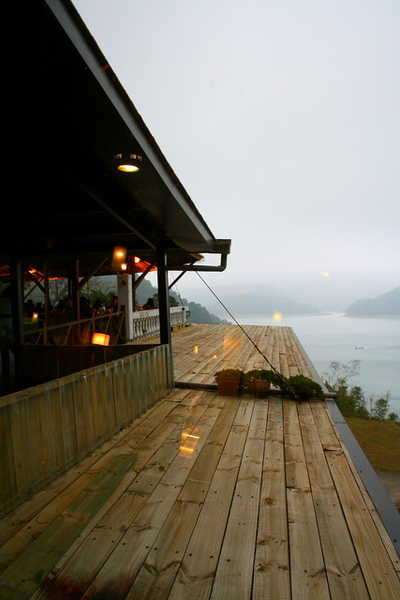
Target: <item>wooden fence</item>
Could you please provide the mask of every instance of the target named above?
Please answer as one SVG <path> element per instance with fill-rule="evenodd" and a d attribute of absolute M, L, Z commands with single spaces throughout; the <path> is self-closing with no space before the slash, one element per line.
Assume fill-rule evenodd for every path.
<path fill-rule="evenodd" d="M 171 353 L 169 345 L 160 345 L 144 351 L 12 394 L 0 398 L 0 513 L 5 513 L 37 491 L 80 460 L 127 424 L 139 416 L 167 394 L 173 386 Z"/>

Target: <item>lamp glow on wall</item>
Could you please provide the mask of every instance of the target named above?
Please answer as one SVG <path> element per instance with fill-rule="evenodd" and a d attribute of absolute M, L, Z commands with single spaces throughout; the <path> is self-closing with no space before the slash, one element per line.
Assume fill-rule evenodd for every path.
<path fill-rule="evenodd" d="M 114 156 L 114 160 L 118 170 L 125 173 L 132 173 L 136 172 L 140 169 L 142 162 L 142 156 L 137 154 L 129 153 L 119 153 Z"/>

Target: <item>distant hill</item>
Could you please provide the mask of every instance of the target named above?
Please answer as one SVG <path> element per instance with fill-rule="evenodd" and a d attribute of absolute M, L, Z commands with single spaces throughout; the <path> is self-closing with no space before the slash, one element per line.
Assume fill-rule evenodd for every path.
<path fill-rule="evenodd" d="M 278 289 L 268 285 L 262 284 L 258 285 L 247 285 L 241 289 L 240 287 L 228 286 L 216 289 L 217 296 L 233 315 L 243 315 L 258 314 L 271 315 L 278 312 L 288 315 L 316 314 L 320 312 L 319 308 L 313 305 L 299 302 Z M 214 301 L 209 301 L 208 308 L 212 311 L 221 312 L 221 307 Z"/>
<path fill-rule="evenodd" d="M 190 301 L 184 298 L 180 299 L 174 291 L 170 291 L 170 296 L 175 299 L 176 303 L 188 306 L 189 308 L 188 322 L 195 323 L 212 323 L 223 324 L 228 322 L 227 320 L 219 318 L 219 317 L 209 312 L 207 308 L 198 303 Z M 137 289 L 137 300 L 139 305 L 143 305 L 149 297 L 153 298 L 157 293 L 157 288 L 152 285 L 149 281 L 144 280 Z"/>
<path fill-rule="evenodd" d="M 225 319 L 222 319 L 215 315 L 209 312 L 208 309 L 201 305 L 201 304 L 189 301 L 183 298 L 181 304 L 189 306 L 189 314 L 187 318 L 188 322 L 195 323 L 210 323 L 225 324 L 229 322 Z"/>
<path fill-rule="evenodd" d="M 358 300 L 348 307 L 346 313 L 347 315 L 370 316 L 400 316 L 400 286 L 391 291 L 372 299 L 362 299 Z"/>

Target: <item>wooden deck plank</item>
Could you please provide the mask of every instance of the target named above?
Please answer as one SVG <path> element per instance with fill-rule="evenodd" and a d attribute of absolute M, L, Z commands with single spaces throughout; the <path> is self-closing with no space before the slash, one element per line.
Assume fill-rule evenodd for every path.
<path fill-rule="evenodd" d="M 400 559 L 374 505 L 372 500 L 368 493 L 352 460 L 347 449 L 335 434 L 332 424 L 332 420 L 329 415 L 325 403 L 312 403 L 312 409 L 318 423 L 318 429 L 321 439 L 324 443 L 324 449 L 326 452 L 342 450 L 347 458 L 349 466 L 352 472 L 353 476 L 368 507 L 369 512 L 379 531 L 379 534 L 396 571 L 400 571 Z"/>
<path fill-rule="evenodd" d="M 265 434 L 268 408 L 268 402 L 264 400 L 255 403 L 250 424 L 247 440 L 244 448 L 242 461 L 239 472 L 228 521 L 214 582 L 211 598 L 215 600 L 238 600 L 251 597 L 255 554 L 255 544 L 257 531 L 262 473 Z"/>
<path fill-rule="evenodd" d="M 242 400 L 240 404 L 228 438 L 202 509 L 184 556 L 176 579 L 170 593 L 170 600 L 190 597 L 208 599 L 211 591 L 215 572 L 229 514 L 230 507 L 242 456 L 243 449 L 245 445 L 253 405 L 246 400 Z"/>
<path fill-rule="evenodd" d="M 331 452 L 328 461 L 348 525 L 368 589 L 372 600 L 400 598 L 400 585 L 391 561 L 362 495 L 349 466 L 348 461 L 343 452 Z"/>
<path fill-rule="evenodd" d="M 298 404 L 288 400 L 283 403 L 284 409 L 285 447 L 286 478 L 290 550 L 290 570 L 293 599 L 316 600 L 328 600 L 330 597 L 317 521 L 313 503 L 307 465 L 304 452 L 303 442 L 297 410 Z"/>
<path fill-rule="evenodd" d="M 235 416 L 235 404 L 230 401 L 222 409 L 177 499 L 170 514 L 165 522 L 128 594 L 127 599 L 139 597 L 143 600 L 156 598 L 160 600 L 167 598 L 179 568 L 183 555 L 191 536 L 199 515 L 232 424 Z"/>
<path fill-rule="evenodd" d="M 287 496 L 290 546 L 290 570 L 292 594 L 292 600 L 321 600 L 330 599 L 329 589 L 324 564 L 317 523 L 313 509 L 313 503 L 310 490 L 299 488 L 289 488 Z"/>
<path fill-rule="evenodd" d="M 368 598 L 368 593 L 358 560 L 354 550 L 352 539 L 342 512 L 340 503 L 324 453 L 312 411 L 309 402 L 298 405 L 306 458 L 312 493 L 322 547 L 324 559 L 332 600 L 345 600 L 349 598 Z"/>
<path fill-rule="evenodd" d="M 28 597 L 33 594 L 38 586 L 55 565 L 59 559 L 81 532 L 89 518 L 95 514 L 126 472 L 132 465 L 137 456 L 131 454 L 119 456 L 85 488 L 78 498 L 71 503 L 64 512 L 59 515 L 28 547 L 1 575 L 2 584 L 17 589 Z"/>
<path fill-rule="evenodd" d="M 162 423 L 164 416 L 172 410 L 172 406 L 166 402 L 148 411 L 129 426 L 106 442 L 93 453 L 81 461 L 77 469 L 73 469 L 62 475 L 54 482 L 35 494 L 35 503 L 25 502 L 17 508 L 18 519 L 13 512 L 2 517 L 0 532 L 0 565 L 3 564 L 3 544 L 21 533 L 21 537 L 25 543 L 30 536 L 35 537 L 42 531 L 44 522 L 48 525 L 61 509 L 59 500 L 65 489 L 68 495 L 63 502 L 68 503 L 73 500 L 85 484 L 79 481 L 81 477 L 93 479 L 98 471 L 94 470 L 94 464 L 98 464 L 100 469 L 113 458 L 110 452 L 123 440 L 129 437 L 131 428 L 135 425 L 146 422 L 150 419 L 157 419 Z M 4 554 L 10 556 L 9 547 Z M 105 462 L 98 463 L 103 457 Z M 140 436 L 136 436 L 135 443 L 136 443 Z M 41 510 L 45 511 L 38 516 Z"/>
<path fill-rule="evenodd" d="M 285 438 L 284 436 L 285 450 L 286 484 L 288 488 L 295 488 L 310 491 L 310 485 L 304 450 L 297 409 L 297 404 L 294 402 L 287 401 L 283 402 L 284 420 L 284 426 Z"/>
<path fill-rule="evenodd" d="M 270 397 L 264 453 L 259 519 L 256 548 L 253 593 L 253 600 L 286 600 L 291 597 L 290 586 L 289 553 L 285 468 L 283 416 L 282 411 L 282 401 Z"/>
<path fill-rule="evenodd" d="M 169 450 L 170 454 L 175 455 L 168 468 L 162 471 L 162 478 L 148 497 L 147 501 L 121 539 L 108 560 L 103 566 L 88 589 L 85 595 L 90 598 L 107 594 L 114 599 L 125 598 L 165 521 L 169 514 L 192 467 L 196 457 L 196 452 L 189 455 L 180 453 L 181 434 L 174 441 Z M 199 419 L 200 415 L 196 414 L 197 424 L 191 423 L 191 429 L 199 438 L 198 443 L 200 448 L 205 442 L 205 432 L 209 429 L 210 419 L 215 421 L 216 417 L 214 413 L 207 419 Z M 135 486 L 130 486 L 131 492 Z M 203 408 L 202 414 L 207 410 Z M 180 433 L 184 429 L 180 427 Z M 157 469 L 157 464 L 153 466 Z"/>
<path fill-rule="evenodd" d="M 204 599 L 276 600 L 313 599 L 396 600 L 400 597 L 399 558 L 322 400 L 299 403 L 279 395 L 258 401 L 249 396 L 225 397 L 198 389 L 174 389 L 167 397 L 60 478 L 0 522 L 0 599 L 68 600 L 139 600 Z M 269 368 L 262 354 L 285 375 L 301 373 L 309 376 L 308 363 L 289 328 L 244 326 L 251 340 L 236 325 L 194 325 L 173 334 L 175 366 L 186 380 L 214 384 L 214 372 L 222 367 Z M 136 459 L 103 496 L 86 500 L 85 490 L 100 477 L 107 477 L 110 469 L 127 455 Z M 194 345 L 199 345 L 199 355 L 193 354 Z"/>
<path fill-rule="evenodd" d="M 157 418 L 148 418 L 145 422 L 147 426 L 147 436 L 138 444 L 134 444 L 135 449 L 139 450 L 137 463 L 132 466 L 134 477 L 127 479 L 119 495 L 112 501 L 111 505 L 104 504 L 103 513 L 107 510 L 117 513 L 116 523 L 120 514 L 118 507 L 119 503 L 129 506 L 130 523 L 143 506 L 159 482 L 169 464 L 177 452 L 170 452 L 171 447 L 175 448 L 180 435 L 181 425 L 190 410 L 186 407 L 180 410 L 180 416 L 175 415 L 179 412 L 175 406 L 174 414 L 167 412 L 165 421 L 159 423 Z M 112 536 L 110 553 L 120 538 L 117 525 L 114 527 L 112 523 L 113 519 L 105 514 L 105 523 L 93 523 L 89 526 L 87 531 L 82 533 L 80 542 L 75 544 L 66 553 L 63 560 L 56 565 L 56 573 L 51 582 L 46 582 L 45 590 L 40 598 L 49 598 L 63 597 L 63 592 L 67 588 L 69 596 L 78 598 L 86 582 L 90 583 L 104 562 L 101 558 L 108 556 L 107 549 L 111 532 Z M 120 532 L 126 531 L 127 525 L 123 522 L 120 526 Z M 74 558 L 64 567 L 70 555 Z M 139 425 L 137 431 L 143 431 L 144 427 Z M 204 411 L 204 407 L 200 407 L 201 415 Z M 154 432 L 149 426 L 152 421 Z M 179 436 L 175 434 L 179 427 Z M 112 533 L 116 528 L 118 533 Z"/>
<path fill-rule="evenodd" d="M 166 417 L 171 412 L 171 406 L 167 402 L 136 420 L 135 439 L 126 444 L 126 439 L 130 434 L 130 427 L 113 438 L 113 442 L 107 442 L 102 449 L 84 461 L 75 469 L 60 478 L 58 485 L 58 496 L 53 490 L 53 486 L 49 486 L 50 492 L 46 490 L 39 493 L 35 499 L 36 515 L 32 516 L 34 511 L 31 503 L 23 504 L 18 511 L 18 517 L 11 515 L 5 518 L 0 529 L 9 533 L 8 539 L 4 538 L 4 542 L 0 548 L 0 572 L 2 572 L 24 552 L 27 552 L 31 542 L 38 538 L 71 503 L 75 502 L 87 487 L 115 458 L 124 453 L 131 453 L 133 448 L 138 448 L 150 431 L 149 426 L 151 422 L 156 429 L 156 443 L 161 444 L 163 440 L 163 432 L 168 423 L 162 421 L 162 416 Z M 154 441 L 149 451 L 152 455 L 156 448 Z M 146 455 L 143 444 L 140 460 Z M 25 508 L 29 508 L 29 519 L 25 519 L 27 512 Z M 138 461 L 138 468 L 140 468 L 140 461 Z M 101 518 L 101 514 L 95 518 Z M 135 465 L 133 462 L 132 471 Z"/>

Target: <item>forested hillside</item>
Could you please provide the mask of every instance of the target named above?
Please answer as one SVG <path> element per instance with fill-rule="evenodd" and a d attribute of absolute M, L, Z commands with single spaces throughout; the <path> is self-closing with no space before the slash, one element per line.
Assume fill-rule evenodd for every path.
<path fill-rule="evenodd" d="M 347 314 L 354 316 L 358 315 L 369 316 L 400 316 L 400 286 L 391 291 L 372 299 L 368 298 L 358 300 L 348 307 Z"/>
<path fill-rule="evenodd" d="M 188 317 L 188 321 L 194 323 L 227 323 L 227 321 L 216 316 L 208 311 L 208 309 L 196 302 L 187 300 L 186 298 L 180 298 L 174 291 L 170 291 L 170 304 L 173 306 L 183 305 L 189 307 L 190 313 Z M 157 290 L 149 281 L 144 280 L 137 289 L 137 301 L 140 306 L 144 304 L 149 297 L 154 297 L 157 301 Z"/>

